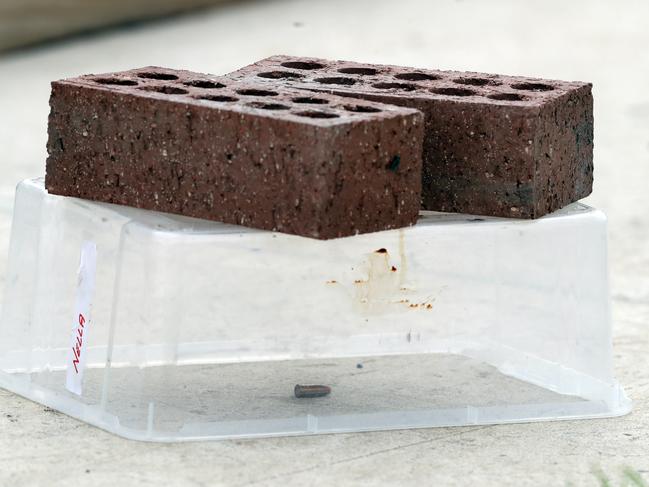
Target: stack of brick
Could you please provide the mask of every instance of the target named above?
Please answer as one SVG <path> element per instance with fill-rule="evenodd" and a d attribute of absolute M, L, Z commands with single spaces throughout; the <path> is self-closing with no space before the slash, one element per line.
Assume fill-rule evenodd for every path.
<path fill-rule="evenodd" d="M 520 218 L 538 218 L 590 194 L 592 187 L 593 122 L 591 84 L 463 72 L 426 70 L 306 58 L 274 56 L 221 77 L 154 67 L 101 75 L 88 75 L 52 83 L 46 186 L 51 193 L 168 212 L 323 239 L 413 225 L 420 209 Z"/>

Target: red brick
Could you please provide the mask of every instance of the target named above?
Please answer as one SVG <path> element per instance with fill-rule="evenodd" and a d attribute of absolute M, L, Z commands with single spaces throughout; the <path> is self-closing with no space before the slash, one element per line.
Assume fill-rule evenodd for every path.
<path fill-rule="evenodd" d="M 271 87 L 183 71 L 150 67 L 125 72 L 83 76 L 52 83 L 46 186 L 51 193 L 180 214 L 323 239 L 406 226 L 416 222 L 420 205 L 423 116 L 415 110 L 323 94 L 312 94 L 283 87 Z"/>
<path fill-rule="evenodd" d="M 422 199 L 424 209 L 522 218 L 537 218 L 586 196 L 592 191 L 593 171 L 593 104 L 591 84 L 470 72 L 428 70 L 403 67 L 285 56 L 273 56 L 229 74 L 232 79 L 331 93 L 418 109 L 425 114 Z"/>

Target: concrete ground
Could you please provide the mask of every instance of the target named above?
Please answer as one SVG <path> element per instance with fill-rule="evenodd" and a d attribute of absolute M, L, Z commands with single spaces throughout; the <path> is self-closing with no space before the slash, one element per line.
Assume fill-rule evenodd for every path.
<path fill-rule="evenodd" d="M 0 280 L 4 276 L 14 185 L 18 180 L 43 174 L 50 80 L 86 72 L 100 72 L 154 64 L 220 74 L 271 54 L 282 53 L 411 65 L 485 71 L 593 81 L 596 104 L 595 192 L 585 201 L 607 212 L 610 220 L 610 245 L 616 372 L 635 405 L 632 414 L 616 419 L 367 433 L 308 437 L 178 444 L 148 444 L 123 440 L 7 392 L 0 390 L 0 485 L 277 485 L 556 485 L 602 485 L 601 474 L 611 478 L 611 485 L 622 485 L 622 468 L 630 467 L 649 482 L 649 218 L 646 211 L 649 206 L 649 6 L 646 1 L 607 2 L 546 0 L 535 4 L 500 0 L 488 2 L 463 1 L 317 1 L 280 0 L 236 3 L 172 20 L 71 40 L 46 47 L 19 52 L 0 58 Z"/>

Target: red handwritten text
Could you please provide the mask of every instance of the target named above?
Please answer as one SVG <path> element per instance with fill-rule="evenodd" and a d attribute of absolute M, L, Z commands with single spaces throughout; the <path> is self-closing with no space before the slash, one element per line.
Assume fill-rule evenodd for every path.
<path fill-rule="evenodd" d="M 81 355 L 82 350 L 83 340 L 84 326 L 86 321 L 84 315 L 79 313 L 78 321 L 78 325 L 75 338 L 77 339 L 72 348 L 73 354 L 73 359 L 72 363 L 77 374 L 79 373 L 78 367 Z"/>

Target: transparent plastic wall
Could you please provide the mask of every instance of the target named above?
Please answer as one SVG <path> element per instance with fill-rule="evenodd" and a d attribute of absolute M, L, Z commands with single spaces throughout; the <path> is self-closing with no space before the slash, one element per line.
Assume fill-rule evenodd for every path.
<path fill-rule="evenodd" d="M 631 406 L 613 377 L 606 249 L 606 220 L 602 213 L 579 203 L 534 222 L 425 212 L 415 227 L 324 241 L 49 195 L 39 179 L 18 185 L 7 278 L 0 324 L 0 386 L 126 437 L 163 441 L 491 423 L 620 415 Z M 83 338 L 85 369 L 79 395 L 65 387 L 76 328 L 75 301 L 79 293 L 81 247 L 91 242 L 97 250 L 90 320 Z M 320 384 L 332 387 L 329 396 L 297 399 L 292 392 L 295 384 Z"/>

